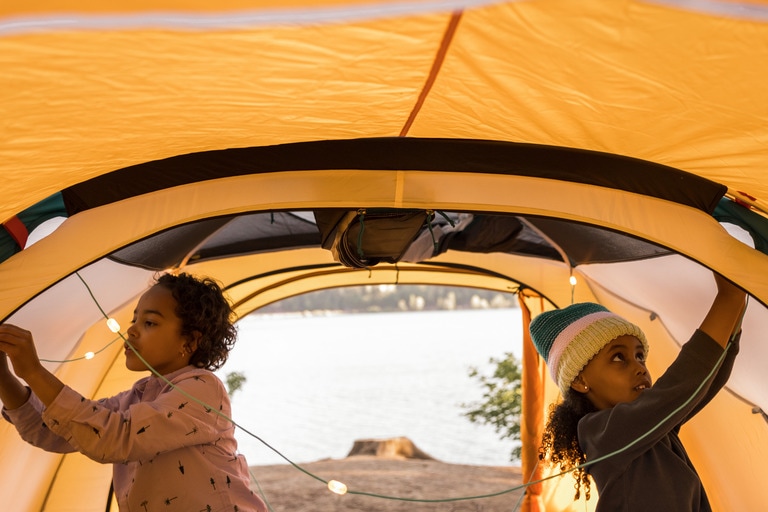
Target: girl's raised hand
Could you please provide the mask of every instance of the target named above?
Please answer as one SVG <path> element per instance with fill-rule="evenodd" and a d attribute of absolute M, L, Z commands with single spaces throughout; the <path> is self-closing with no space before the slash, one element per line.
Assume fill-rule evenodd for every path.
<path fill-rule="evenodd" d="M 711 337 L 722 346 L 725 347 L 733 334 L 739 329 L 739 322 L 746 306 L 747 293 L 717 273 L 713 272 L 714 277 L 717 287 L 717 293 L 709 311 L 702 322 L 700 329 Z"/>
<path fill-rule="evenodd" d="M 26 380 L 30 376 L 43 369 L 38 357 L 32 336 L 30 332 L 12 324 L 0 324 L 0 350 L 4 353 L 3 360 L 0 364 L 0 371 L 7 370 L 7 364 L 5 354 L 10 359 L 15 374 L 19 377 Z"/>

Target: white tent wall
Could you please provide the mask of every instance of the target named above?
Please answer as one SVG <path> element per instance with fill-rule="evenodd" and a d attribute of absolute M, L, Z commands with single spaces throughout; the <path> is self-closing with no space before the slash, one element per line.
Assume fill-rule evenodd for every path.
<path fill-rule="evenodd" d="M 141 293 L 150 282 L 151 272 L 118 265 L 103 260 L 79 272 L 82 280 L 73 275 L 59 283 L 45 295 L 31 303 L 34 307 L 26 308 L 8 320 L 32 331 L 38 341 L 38 354 L 46 366 L 65 382 L 85 396 L 96 397 L 111 396 L 130 386 L 136 377 L 124 368 L 123 343 L 119 336 L 109 330 L 99 308 L 103 308 L 124 327 L 130 324 L 135 301 L 133 297 L 126 304 L 124 293 L 132 289 L 135 294 Z M 79 454 L 58 455 L 44 452 L 22 441 L 11 424 L 4 421 L 0 425 L 0 449 L 3 455 L 2 473 L 7 476 L 2 492 L 9 510 L 29 511 L 38 510 L 62 511 L 71 510 L 85 510 L 104 511 L 111 478 L 111 467 L 99 464 Z M 128 376 L 129 382 L 120 381 L 121 389 L 108 385 L 115 380 L 116 367 L 119 375 Z M 109 394 L 102 394 L 105 387 L 110 390 Z M 92 352 L 93 358 L 85 357 Z"/>
<path fill-rule="evenodd" d="M 626 263 L 619 266 L 603 265 L 591 265 L 582 269 L 592 283 L 597 283 L 596 295 L 601 303 L 610 304 L 616 297 L 645 311 L 645 315 L 638 315 L 634 311 L 632 317 L 658 315 L 669 337 L 679 346 L 685 342 L 704 317 L 714 295 L 714 288 L 707 269 L 685 258 L 678 256 L 669 256 L 659 260 L 650 260 Z M 727 387 L 737 395 L 748 398 L 752 402 L 762 406 L 768 402 L 768 389 L 762 387 L 754 388 L 745 376 L 759 374 L 762 370 L 761 360 L 764 356 L 759 341 L 743 345 Z M 741 322 L 744 332 L 758 333 L 768 320 L 766 308 L 750 307 Z M 672 355 L 660 368 L 665 368 L 677 352 L 672 344 Z M 678 282 L 680 286 L 663 287 L 664 282 Z M 747 335 L 747 339 L 759 339 L 759 335 L 755 337 Z M 647 279 L 648 275 L 653 275 L 654 279 Z"/>

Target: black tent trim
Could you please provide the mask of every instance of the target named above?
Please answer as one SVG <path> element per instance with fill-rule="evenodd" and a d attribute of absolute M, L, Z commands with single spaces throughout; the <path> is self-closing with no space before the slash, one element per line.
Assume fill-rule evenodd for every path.
<path fill-rule="evenodd" d="M 182 185 L 221 178 L 261 173 L 333 169 L 376 170 L 412 170 L 501 174 L 543 178 L 605 187 L 654 197 L 697 208 L 711 215 L 727 187 L 685 171 L 643 160 L 595 151 L 533 144 L 455 139 L 392 137 L 302 142 L 268 146 L 227 149 L 186 154 L 140 164 L 113 171 L 67 188 L 62 193 L 69 215 L 132 197 Z"/>

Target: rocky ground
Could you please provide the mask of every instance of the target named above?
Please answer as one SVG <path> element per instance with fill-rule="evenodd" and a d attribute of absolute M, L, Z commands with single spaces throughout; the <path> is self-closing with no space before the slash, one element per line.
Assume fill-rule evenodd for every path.
<path fill-rule="evenodd" d="M 324 480 L 337 480 L 346 484 L 350 492 L 342 496 L 331 493 L 324 483 L 291 465 L 256 466 L 251 468 L 256 481 L 253 485 L 255 492 L 260 487 L 274 512 L 471 512 L 511 512 L 517 509 L 522 490 L 504 492 L 521 485 L 520 469 L 515 467 L 495 467 L 449 464 L 434 460 L 366 455 L 355 455 L 340 459 L 329 459 L 298 465 L 308 472 Z M 499 494 L 493 497 L 451 501 L 420 501 Z M 412 501 L 379 497 L 370 494 L 408 499 Z"/>

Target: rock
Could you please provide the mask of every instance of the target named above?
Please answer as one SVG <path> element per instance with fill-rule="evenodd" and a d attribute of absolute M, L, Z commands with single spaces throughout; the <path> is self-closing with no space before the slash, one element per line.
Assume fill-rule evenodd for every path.
<path fill-rule="evenodd" d="M 384 458 L 395 458 L 416 459 L 433 460 L 435 459 L 417 447 L 411 440 L 406 437 L 396 437 L 398 438 L 380 439 L 369 439 L 355 440 L 352 448 L 347 456 L 364 455 L 371 455 Z"/>

